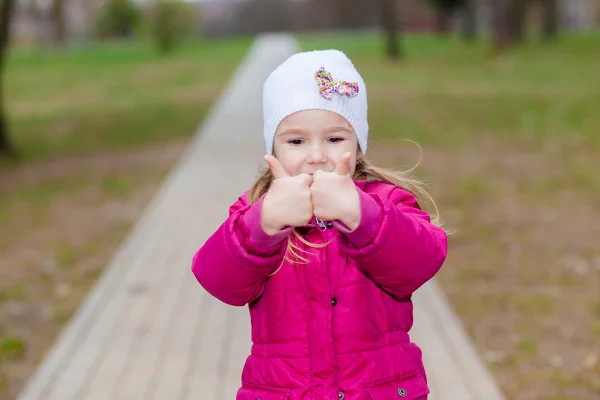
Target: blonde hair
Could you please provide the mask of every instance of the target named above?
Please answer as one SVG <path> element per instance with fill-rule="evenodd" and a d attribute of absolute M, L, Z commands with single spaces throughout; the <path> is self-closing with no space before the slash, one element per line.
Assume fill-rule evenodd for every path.
<path fill-rule="evenodd" d="M 355 180 L 361 180 L 382 181 L 396 186 L 411 193 L 415 197 L 418 208 L 429 213 L 433 225 L 440 226 L 440 220 L 439 211 L 434 200 L 424 187 L 422 182 L 410 176 L 418 165 L 406 171 L 398 171 L 390 169 L 376 167 L 371 164 L 364 158 L 360 158 L 357 163 L 353 178 Z M 267 193 L 273 181 L 273 176 L 271 170 L 267 167 L 261 174 L 249 191 L 248 198 L 249 204 L 253 204 L 262 196 Z M 278 272 L 286 260 L 291 263 L 308 263 L 308 259 L 299 253 L 309 253 L 293 241 L 291 234 L 288 238 L 286 252 L 281 264 L 276 271 L 269 276 L 271 276 Z M 295 228 L 292 235 L 307 247 L 318 248 L 325 248 L 330 242 L 319 244 L 311 243 L 302 237 Z"/>

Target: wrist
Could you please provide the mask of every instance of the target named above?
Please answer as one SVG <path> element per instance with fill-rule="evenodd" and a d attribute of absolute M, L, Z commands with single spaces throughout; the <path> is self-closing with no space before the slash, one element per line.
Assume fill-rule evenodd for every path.
<path fill-rule="evenodd" d="M 289 233 L 284 229 L 273 234 L 269 234 L 264 230 L 262 220 L 262 203 L 265 197 L 261 197 L 243 216 L 243 222 L 247 229 L 240 231 L 248 234 L 248 241 L 245 240 L 245 236 L 240 239 L 250 247 L 246 247 L 250 252 L 269 253 L 273 252 L 275 247 L 279 245 L 287 236 Z"/>
<path fill-rule="evenodd" d="M 349 196 L 352 200 L 349 205 L 348 209 L 344 212 L 343 217 L 339 220 L 346 225 L 352 232 L 359 226 L 361 218 L 360 201 L 359 195 L 355 188 L 354 193 L 350 196 Z"/>
<path fill-rule="evenodd" d="M 357 212 L 353 210 L 349 213 L 348 213 L 342 218 L 339 220 L 351 231 L 353 231 L 359 226 L 360 222 L 360 212 Z"/>
<path fill-rule="evenodd" d="M 263 230 L 267 235 L 272 236 L 276 234 L 281 231 L 284 227 L 282 226 L 277 226 L 271 225 L 263 221 L 261 221 L 261 225 Z"/>
<path fill-rule="evenodd" d="M 272 222 L 268 212 L 264 212 L 270 208 L 268 204 L 268 192 L 261 205 L 261 214 L 260 223 L 263 230 L 266 234 L 271 236 L 282 230 L 284 226 L 278 226 Z"/>

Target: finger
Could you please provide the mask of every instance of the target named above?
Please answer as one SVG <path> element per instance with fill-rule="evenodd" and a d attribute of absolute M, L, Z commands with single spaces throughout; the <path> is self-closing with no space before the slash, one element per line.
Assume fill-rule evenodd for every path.
<path fill-rule="evenodd" d="M 318 171 L 315 171 L 312 175 L 313 180 L 316 179 L 317 179 L 322 176 L 325 172 L 321 170 L 316 170 Z"/>
<path fill-rule="evenodd" d="M 347 152 L 342 155 L 342 156 L 336 167 L 334 172 L 338 174 L 339 175 L 348 175 L 350 166 L 349 167 L 349 162 L 351 155 L 351 153 Z"/>
<path fill-rule="evenodd" d="M 314 179 L 312 175 L 308 175 L 307 173 L 307 177 L 306 182 L 308 186 L 311 186 L 313 182 L 313 178 Z"/>
<path fill-rule="evenodd" d="M 299 179 L 299 181 L 308 186 L 312 185 L 313 179 L 312 175 L 307 174 L 303 173 L 296 176 L 293 178 Z"/>
<path fill-rule="evenodd" d="M 264 159 L 267 163 L 268 164 L 273 175 L 274 179 L 278 179 L 282 177 L 286 177 L 289 176 L 289 175 L 278 160 L 272 155 L 265 155 Z"/>

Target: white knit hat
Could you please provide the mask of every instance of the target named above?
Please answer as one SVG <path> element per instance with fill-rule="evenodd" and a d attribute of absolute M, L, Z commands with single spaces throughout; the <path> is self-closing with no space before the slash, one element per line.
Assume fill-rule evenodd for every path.
<path fill-rule="evenodd" d="M 332 111 L 342 116 L 351 124 L 357 135 L 359 145 L 362 153 L 366 153 L 367 147 L 368 130 L 367 111 L 367 95 L 364 81 L 347 56 L 339 50 L 319 50 L 298 53 L 291 56 L 276 68 L 268 77 L 263 87 L 263 113 L 265 146 L 267 154 L 271 154 L 273 150 L 274 135 L 280 122 L 289 115 L 302 110 L 318 109 Z"/>

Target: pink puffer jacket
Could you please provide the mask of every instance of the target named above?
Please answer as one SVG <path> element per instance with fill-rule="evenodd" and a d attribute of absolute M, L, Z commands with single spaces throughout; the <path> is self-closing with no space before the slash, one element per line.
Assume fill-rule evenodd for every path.
<path fill-rule="evenodd" d="M 357 400 L 426 399 L 429 392 L 420 349 L 410 341 L 408 333 L 413 323 L 411 294 L 436 274 L 447 256 L 446 232 L 430 223 L 429 215 L 417 208 L 415 198 L 408 192 L 384 182 L 356 182 L 361 202 L 361 222 L 353 232 L 338 221 L 313 223 L 299 231 L 311 243 L 332 242 L 324 248 L 314 248 L 298 243 L 308 253 L 309 263 L 285 263 L 277 273 L 269 277 L 281 265 L 291 227 L 274 236 L 267 235 L 260 226 L 261 199 L 253 205 L 248 205 L 246 193 L 230 208 L 230 216 L 194 256 L 192 270 L 199 283 L 217 299 L 234 306 L 250 305 L 253 346 L 242 373 L 242 385 L 235 400 Z"/>

